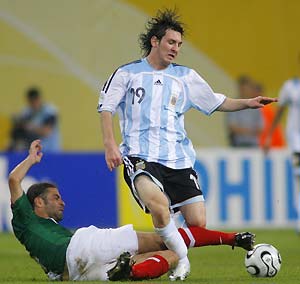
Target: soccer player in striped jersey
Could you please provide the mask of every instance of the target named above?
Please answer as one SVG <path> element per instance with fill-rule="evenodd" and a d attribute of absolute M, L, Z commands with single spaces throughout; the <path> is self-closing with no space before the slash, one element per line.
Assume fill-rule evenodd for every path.
<path fill-rule="evenodd" d="M 268 153 L 271 143 L 271 137 L 273 132 L 283 116 L 283 114 L 288 107 L 288 113 L 286 129 L 286 134 L 288 145 L 292 153 L 295 181 L 296 186 L 298 194 L 298 209 L 297 207 L 298 215 L 298 220 L 296 226 L 296 230 L 300 235 L 300 78 L 296 77 L 285 82 L 281 88 L 279 94 L 279 108 L 278 108 L 273 121 L 265 143 L 265 149 Z"/>
<path fill-rule="evenodd" d="M 197 180 L 197 176 L 193 168 L 195 160 L 195 152 L 192 144 L 184 128 L 184 113 L 193 107 L 208 116 L 215 111 L 235 111 L 250 108 L 259 108 L 277 100 L 272 98 L 258 97 L 250 99 L 231 99 L 222 94 L 215 93 L 207 83 L 195 70 L 173 63 L 179 52 L 183 42 L 184 28 L 176 12 L 167 9 L 157 13 L 156 17 L 150 19 L 146 25 L 146 31 L 140 35 L 140 44 L 144 54 L 144 58 L 120 67 L 113 73 L 104 85 L 101 92 L 97 111 L 101 113 L 101 120 L 107 166 L 111 170 L 124 163 L 124 177 L 135 199 L 142 208 L 151 215 L 156 232 L 160 235 L 169 249 L 175 251 L 179 258 L 179 264 L 170 276 L 170 280 L 185 279 L 189 273 L 190 267 L 186 247 L 170 215 L 170 210 L 175 211 L 180 210 L 184 217 L 188 226 L 198 226 L 203 228 L 206 224 L 205 209 L 203 196 Z M 116 111 L 119 115 L 120 125 L 123 140 L 119 149 L 114 137 L 112 118 Z"/>

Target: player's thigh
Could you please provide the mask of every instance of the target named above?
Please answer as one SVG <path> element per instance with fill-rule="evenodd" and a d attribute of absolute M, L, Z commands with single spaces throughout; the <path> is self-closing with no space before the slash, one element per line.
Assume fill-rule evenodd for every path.
<path fill-rule="evenodd" d="M 169 223 L 170 216 L 169 207 L 169 202 L 167 198 L 163 192 L 159 188 L 148 176 L 144 175 L 139 175 L 134 182 L 140 201 L 151 214 L 154 226 L 159 228 L 164 227 Z"/>
<path fill-rule="evenodd" d="M 146 205 L 151 201 L 153 205 L 157 204 L 165 207 L 169 205 L 168 200 L 164 194 L 164 188 L 162 182 L 162 178 L 160 172 L 160 165 L 156 163 L 150 163 L 139 158 L 135 157 L 128 157 L 123 157 L 125 166 L 123 172 L 125 180 L 130 189 L 133 196 L 142 209 L 147 213 L 149 213 L 149 209 Z"/>
<path fill-rule="evenodd" d="M 197 202 L 181 206 L 180 210 L 185 220 L 187 226 L 195 226 L 206 227 L 206 213 L 205 202 L 203 201 L 199 201 Z"/>
<path fill-rule="evenodd" d="M 135 187 L 140 198 L 144 203 L 150 203 L 155 206 L 155 204 L 160 204 L 164 206 L 168 206 L 168 201 L 166 197 L 162 191 L 160 189 L 157 184 L 154 183 L 152 179 L 148 176 L 144 174 L 140 174 L 142 175 L 139 175 L 135 178 L 134 183 Z"/>
<path fill-rule="evenodd" d="M 139 254 L 149 252 L 157 251 L 166 249 L 166 248 L 161 238 L 158 234 L 149 232 L 137 232 L 138 244 L 138 252 Z"/>

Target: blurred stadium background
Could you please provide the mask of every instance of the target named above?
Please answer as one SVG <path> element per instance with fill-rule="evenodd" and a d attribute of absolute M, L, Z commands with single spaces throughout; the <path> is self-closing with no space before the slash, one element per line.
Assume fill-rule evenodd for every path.
<path fill-rule="evenodd" d="M 99 89 L 106 79 L 118 66 L 141 57 L 137 41 L 138 34 L 143 30 L 146 19 L 155 13 L 159 7 L 177 8 L 188 28 L 183 50 L 178 62 L 196 69 L 210 84 L 216 92 L 222 92 L 232 97 L 236 97 L 235 80 L 240 74 L 247 74 L 265 86 L 267 95 L 276 96 L 283 81 L 300 73 L 298 58 L 300 44 L 298 16 L 300 2 L 296 0 L 253 0 L 249 1 L 231 0 L 226 1 L 216 0 L 209 1 L 199 0 L 182 1 L 156 0 L 149 1 L 137 0 L 118 1 L 102 0 L 25 0 L 0 0 L 0 152 L 0 230 L 10 230 L 10 216 L 7 176 L 12 167 L 25 156 L 21 153 L 4 153 L 8 143 L 11 116 L 24 106 L 24 91 L 31 85 L 40 87 L 46 100 L 56 105 L 59 109 L 63 148 L 63 153 L 45 155 L 44 162 L 32 170 L 24 183 L 29 184 L 38 180 L 50 179 L 57 182 L 67 203 L 64 225 L 72 228 L 94 224 L 100 226 L 115 226 L 126 223 L 134 223 L 138 229 L 152 229 L 151 222 L 139 209 L 129 194 L 121 177 L 121 170 L 111 173 L 106 169 L 98 115 L 96 111 Z M 272 228 L 293 227 L 296 217 L 296 210 L 294 202 L 296 197 L 288 151 L 274 151 L 266 160 L 261 150 L 237 151 L 227 148 L 226 133 L 223 113 L 214 114 L 210 119 L 193 111 L 186 116 L 186 127 L 192 140 L 198 151 L 198 160 L 196 166 L 207 201 L 209 227 L 241 228 L 250 227 L 267 227 Z"/>

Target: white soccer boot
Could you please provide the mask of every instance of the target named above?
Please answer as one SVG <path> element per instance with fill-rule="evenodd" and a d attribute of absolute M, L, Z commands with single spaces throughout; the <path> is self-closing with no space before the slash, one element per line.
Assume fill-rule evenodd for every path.
<path fill-rule="evenodd" d="M 188 259 L 186 256 L 186 258 L 179 260 L 179 262 L 177 266 L 173 271 L 172 269 L 170 276 L 169 274 L 169 279 L 172 281 L 180 280 L 182 281 L 186 279 L 190 272 L 190 264 Z"/>

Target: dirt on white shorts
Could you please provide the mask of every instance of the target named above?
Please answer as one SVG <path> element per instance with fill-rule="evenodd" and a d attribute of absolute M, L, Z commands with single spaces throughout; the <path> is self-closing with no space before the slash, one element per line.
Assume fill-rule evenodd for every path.
<path fill-rule="evenodd" d="M 138 247 L 138 241 L 136 232 L 133 229 L 132 225 L 126 225 L 119 228 L 113 229 L 101 229 L 94 226 L 90 226 L 85 228 L 81 228 L 76 231 L 71 240 L 66 253 L 66 260 L 68 268 L 70 280 L 108 280 L 107 271 L 115 265 L 116 261 L 120 254 L 126 251 L 130 252 L 132 254 L 136 254 Z"/>

